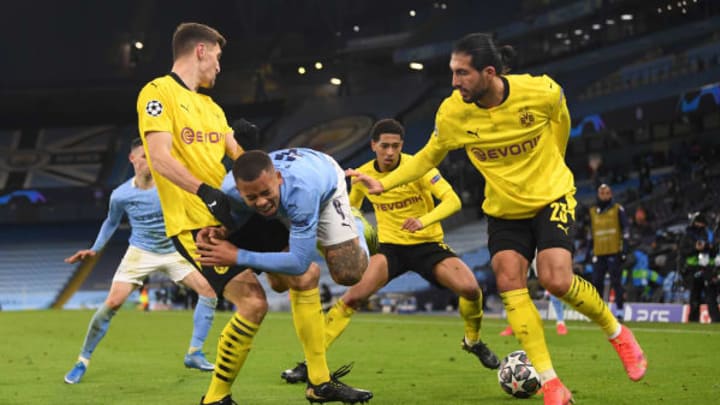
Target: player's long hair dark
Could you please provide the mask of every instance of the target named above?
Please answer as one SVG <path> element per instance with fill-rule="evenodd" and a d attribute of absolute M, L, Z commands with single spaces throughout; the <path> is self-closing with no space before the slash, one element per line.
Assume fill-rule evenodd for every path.
<path fill-rule="evenodd" d="M 479 71 L 488 66 L 493 66 L 498 74 L 504 74 L 508 73 L 516 55 L 515 50 L 510 45 L 497 46 L 495 43 L 491 34 L 483 33 L 473 33 L 467 35 L 456 42 L 453 48 L 453 53 L 464 53 L 471 56 L 472 60 L 472 66 Z"/>
<path fill-rule="evenodd" d="M 260 176 L 263 171 L 273 169 L 273 165 L 269 156 L 266 152 L 259 150 L 251 150 L 245 152 L 235 160 L 232 170 L 235 180 L 240 180 L 248 182 L 253 181 L 260 177 Z"/>

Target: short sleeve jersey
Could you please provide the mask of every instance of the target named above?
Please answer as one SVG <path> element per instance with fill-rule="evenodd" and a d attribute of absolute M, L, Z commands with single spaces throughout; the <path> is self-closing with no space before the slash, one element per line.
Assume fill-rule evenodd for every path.
<path fill-rule="evenodd" d="M 167 132 L 172 134 L 172 145 L 171 154 L 197 178 L 208 185 L 219 188 L 226 173 L 222 160 L 225 154 L 226 136 L 231 136 L 232 130 L 228 124 L 224 112 L 210 97 L 188 89 L 176 75 L 170 74 L 149 82 L 141 91 L 137 100 L 139 131 L 146 149 L 148 160 L 160 197 L 168 236 L 174 236 L 183 231 L 219 224 L 197 196 L 182 189 L 155 171 L 152 160 L 147 152 L 146 134 L 150 132 Z"/>
<path fill-rule="evenodd" d="M 382 243 L 408 245 L 431 242 L 442 242 L 444 237 L 443 230 L 440 222 L 434 223 L 418 231 L 412 233 L 402 229 L 402 225 L 407 218 L 419 218 L 433 210 L 435 206 L 433 195 L 439 197 L 452 187 L 441 176 L 437 169 L 432 169 L 421 178 L 410 183 L 397 187 L 378 195 L 369 194 L 366 187 L 360 182 L 353 184 L 350 196 L 351 202 L 354 206 L 358 206 L 364 196 L 372 203 L 376 216 L 378 235 L 378 240 Z M 371 160 L 356 170 L 376 179 L 380 179 L 392 172 L 380 172 L 376 166 L 376 160 Z M 412 155 L 402 154 L 398 168 L 402 166 Z"/>
<path fill-rule="evenodd" d="M 474 104 L 464 102 L 457 90 L 444 100 L 437 112 L 435 129 L 428 144 L 432 148 L 438 150 L 450 150 L 464 148 L 473 165 L 480 171 L 486 181 L 483 209 L 488 215 L 508 219 L 520 219 L 531 218 L 541 209 L 557 199 L 575 191 L 573 175 L 564 162 L 565 147 L 569 134 L 556 134 L 558 126 L 552 124 L 566 108 L 562 88 L 548 76 L 506 75 L 510 90 L 507 99 L 500 105 L 490 108 L 481 108 Z"/>

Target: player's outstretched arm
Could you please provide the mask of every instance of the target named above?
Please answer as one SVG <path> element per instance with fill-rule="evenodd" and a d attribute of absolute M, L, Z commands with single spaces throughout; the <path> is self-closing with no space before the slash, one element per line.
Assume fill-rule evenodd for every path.
<path fill-rule="evenodd" d="M 65 262 L 69 264 L 73 264 L 83 260 L 87 257 L 93 257 L 97 254 L 94 250 L 88 249 L 83 249 L 85 250 L 80 250 L 71 256 L 64 259 Z"/>

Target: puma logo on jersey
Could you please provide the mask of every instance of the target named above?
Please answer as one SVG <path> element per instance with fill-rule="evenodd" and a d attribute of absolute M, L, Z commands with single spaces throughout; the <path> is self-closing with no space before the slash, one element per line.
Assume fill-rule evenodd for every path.
<path fill-rule="evenodd" d="M 214 208 L 217 204 L 217 201 L 214 201 L 212 202 L 206 205 L 210 208 Z"/>
<path fill-rule="evenodd" d="M 569 226 L 564 226 L 560 224 L 556 224 L 557 227 L 561 230 L 567 235 L 568 235 Z"/>
<path fill-rule="evenodd" d="M 478 138 L 479 138 L 479 131 L 475 130 L 477 131 L 466 130 L 466 133 L 470 135 L 472 135 Z"/>

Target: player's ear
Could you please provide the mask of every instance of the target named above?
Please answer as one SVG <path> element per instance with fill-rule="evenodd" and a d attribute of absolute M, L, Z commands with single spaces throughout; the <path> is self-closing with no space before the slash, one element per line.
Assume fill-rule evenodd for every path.
<path fill-rule="evenodd" d="M 283 178 L 281 172 L 276 170 L 276 173 L 275 171 L 278 181 L 278 183 L 279 185 L 283 183 Z"/>
<path fill-rule="evenodd" d="M 205 43 L 202 42 L 198 42 L 195 47 L 195 51 L 196 55 L 198 58 L 202 58 L 204 57 L 207 50 L 206 47 Z"/>

